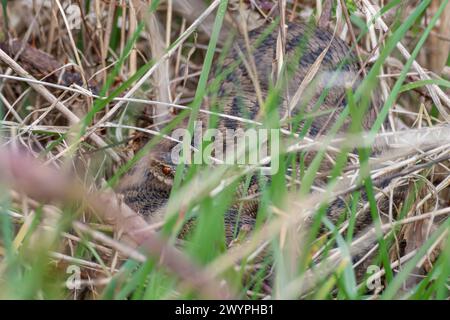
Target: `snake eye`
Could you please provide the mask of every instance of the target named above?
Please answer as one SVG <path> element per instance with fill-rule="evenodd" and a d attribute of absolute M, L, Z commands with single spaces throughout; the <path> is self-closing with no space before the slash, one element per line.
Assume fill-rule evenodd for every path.
<path fill-rule="evenodd" d="M 168 175 L 171 173 L 171 168 L 167 166 L 163 166 L 162 169 L 163 174 Z"/>

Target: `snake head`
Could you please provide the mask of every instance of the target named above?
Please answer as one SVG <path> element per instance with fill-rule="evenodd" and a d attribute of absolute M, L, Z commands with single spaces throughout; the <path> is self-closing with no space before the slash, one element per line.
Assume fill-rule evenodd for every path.
<path fill-rule="evenodd" d="M 144 158 L 143 178 L 148 182 L 153 181 L 153 183 L 160 185 L 164 188 L 166 187 L 170 188 L 172 187 L 177 167 L 177 165 L 172 161 L 170 152 L 158 151 L 154 151 Z"/>
<path fill-rule="evenodd" d="M 172 157 L 171 150 L 175 144 L 173 143 L 161 143 L 138 161 L 131 170 L 126 173 L 121 180 L 117 188 L 118 192 L 123 192 L 124 190 L 148 188 L 156 190 L 160 190 L 169 193 L 173 185 L 177 164 Z"/>

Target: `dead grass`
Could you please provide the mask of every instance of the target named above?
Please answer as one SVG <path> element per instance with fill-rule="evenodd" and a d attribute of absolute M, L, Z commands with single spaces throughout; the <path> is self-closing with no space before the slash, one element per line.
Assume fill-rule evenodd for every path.
<path fill-rule="evenodd" d="M 293 237 L 289 228 L 317 211 L 317 205 L 360 190 L 357 180 L 360 174 L 358 155 L 349 155 L 353 165 L 346 166 L 335 183 L 327 186 L 313 185 L 315 193 L 299 199 L 291 197 L 284 208 L 272 207 L 276 217 L 255 233 L 250 241 L 237 244 L 208 264 L 200 267 L 192 256 L 175 248 L 175 240 L 166 241 L 147 231 L 161 226 L 143 228 L 151 237 L 124 243 L 124 235 L 140 231 L 145 222 L 106 222 L 112 213 L 129 217 L 127 209 L 122 210 L 120 200 L 105 190 L 106 181 L 148 141 L 154 136 L 167 137 L 160 129 L 181 109 L 190 109 L 189 103 L 194 99 L 214 21 L 214 12 L 221 0 L 212 1 L 208 9 L 198 0 L 164 0 L 151 14 L 145 1 L 92 1 L 87 11 L 83 1 L 71 1 L 84 14 L 79 29 L 74 28 L 67 1 L 21 1 L 8 2 L 7 17 L 0 15 L 0 91 L 0 124 L 2 153 L 12 149 L 25 150 L 52 168 L 72 175 L 81 194 L 53 194 L 41 185 L 56 186 L 57 178 L 53 171 L 38 178 L 20 175 L 22 168 L 33 169 L 34 164 L 16 162 L 17 175 L 13 172 L 8 182 L 14 182 L 3 189 L 0 213 L 12 221 L 12 247 L 30 264 L 36 259 L 28 256 L 38 242 L 37 249 L 51 253 L 45 258 L 55 263 L 38 275 L 57 274 L 62 284 L 67 266 L 75 264 L 82 269 L 83 289 L 72 291 L 58 288 L 47 295 L 71 298 L 113 298 L 102 291 L 116 276 L 122 289 L 136 266 L 129 262 L 155 263 L 154 277 L 161 277 L 158 283 L 172 289 L 152 297 L 171 298 L 182 292 L 194 292 L 204 297 L 220 298 L 232 296 L 243 298 L 293 298 L 304 297 L 331 298 L 333 294 L 331 290 L 324 296 L 317 295 L 323 280 L 314 270 L 320 269 L 326 274 L 345 268 L 346 256 L 339 250 L 332 248 L 325 260 L 320 256 L 330 249 L 322 238 L 313 243 L 318 248 L 309 259 L 315 263 L 306 273 L 288 275 L 283 292 L 274 291 L 265 281 L 259 291 L 254 288 L 235 293 L 226 280 L 227 269 L 240 270 L 242 260 L 248 259 L 246 267 L 257 271 L 263 269 L 257 260 L 253 266 L 251 261 L 275 238 L 283 253 L 292 249 L 288 240 L 298 240 L 304 234 Z M 433 80 L 448 80 L 450 37 L 450 4 L 448 4 L 406 76 L 403 88 L 387 115 L 391 130 L 382 127 L 376 141 L 390 145 L 388 152 L 370 162 L 372 179 L 396 174 L 392 184 L 375 186 L 375 200 L 388 199 L 387 223 L 380 226 L 386 237 L 394 237 L 389 247 L 390 267 L 399 272 L 431 238 L 427 252 L 401 282 L 404 291 L 396 290 L 396 297 L 420 283 L 411 276 L 416 273 L 423 277 L 432 272 L 435 262 L 449 269 L 439 258 L 442 250 L 448 250 L 448 229 L 435 240 L 430 236 L 448 218 L 450 202 L 450 141 L 448 136 L 450 121 L 450 90 Z M 393 27 L 397 27 L 417 6 L 414 1 L 407 1 L 381 16 L 376 16 L 381 4 L 376 0 L 333 1 L 334 10 L 330 20 L 325 21 L 337 36 L 354 45 L 360 64 L 370 68 L 377 60 Z M 279 16 L 281 21 L 305 21 L 312 18 L 318 21 L 323 8 L 322 1 L 230 0 L 226 25 L 219 39 L 218 55 L 232 25 L 245 32 Z M 385 102 L 392 92 L 423 31 L 439 8 L 440 1 L 433 2 L 396 45 L 396 50 L 385 60 L 377 79 L 381 94 L 375 98 Z M 8 274 L 8 246 L 5 233 L 0 233 L 0 298 L 34 298 L 34 293 L 18 293 L 10 288 L 16 279 Z M 362 137 L 335 137 L 332 141 L 307 139 L 291 146 L 291 152 L 325 147 L 330 151 L 338 149 L 345 140 L 356 147 L 372 140 L 374 135 Z M 59 65 L 52 77 L 45 66 L 20 57 L 28 44 L 49 54 L 49 61 Z M 394 191 L 402 185 L 416 187 L 418 196 L 409 206 L 393 203 Z M 215 197 L 244 174 L 240 174 L 223 179 L 213 189 L 199 189 Z M 275 66 L 280 72 L 284 59 L 284 28 L 279 28 Z M 100 96 L 111 97 L 104 109 L 96 111 L 91 121 L 83 129 L 85 116 L 93 109 Z M 8 40 L 18 38 L 23 44 L 22 49 L 14 52 L 6 50 Z M 374 18 L 376 22 L 364 36 L 358 25 Z M 140 21 L 144 23 L 133 47 L 127 53 L 127 45 L 140 27 Z M 64 226 L 58 220 L 62 213 L 75 219 Z M 380 263 L 381 269 L 373 275 L 387 281 L 385 267 Z M 168 279 L 165 268 L 177 275 L 174 286 Z M 201 109 L 201 113 L 229 117 L 233 116 Z M 73 190 L 67 180 L 57 191 Z M 367 239 L 376 235 L 375 226 L 367 229 Z M 291 179 L 289 186 L 301 185 L 299 179 Z M 299 256 L 298 252 L 285 260 L 292 263 Z M 255 70 L 255 61 L 249 60 L 248 70 Z M 252 78 L 257 93 L 259 82 L 256 75 Z M 135 249 L 136 243 L 144 244 L 144 252 Z M 343 233 L 350 223 L 343 223 L 338 231 Z M 397 221 L 394 212 L 406 210 Z M 0 156 L 0 172 L 7 167 Z M 111 80 L 111 85 L 101 92 L 102 85 Z M 371 208 L 368 201 L 358 212 Z M 139 77 L 132 77 L 147 63 Z M 253 122 L 247 119 L 232 117 L 236 121 Z M 78 203 L 87 201 L 88 205 L 73 205 L 74 199 Z M 183 188 L 191 191 L 195 181 Z M 383 292 L 370 292 L 372 299 Z M 360 250 L 356 242 L 349 249 Z M 98 194 L 98 204 L 90 194 Z M 93 206 L 101 217 L 93 215 Z M 290 212 L 304 212 L 295 217 Z M 278 7 L 285 8 L 280 17 Z M 114 91 L 125 84 L 124 90 Z"/>

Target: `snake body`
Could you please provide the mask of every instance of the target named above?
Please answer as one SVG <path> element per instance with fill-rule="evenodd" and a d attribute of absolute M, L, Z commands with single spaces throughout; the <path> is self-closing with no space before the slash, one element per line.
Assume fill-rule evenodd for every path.
<path fill-rule="evenodd" d="M 355 88 L 361 80 L 359 73 L 359 66 L 349 46 L 343 41 L 335 37 L 330 31 L 301 24 L 290 24 L 286 32 L 285 47 L 286 83 L 276 110 L 281 121 L 288 116 L 292 118 L 301 115 L 313 115 L 306 136 L 312 138 L 327 134 L 346 104 L 346 88 L 353 85 Z M 245 124 L 233 117 L 257 120 L 262 119 L 260 101 L 265 101 L 276 76 L 274 62 L 277 56 L 276 48 L 278 33 L 278 28 L 268 32 L 265 26 L 249 32 L 247 40 L 243 37 L 237 40 L 210 81 L 211 87 L 218 83 L 216 94 L 208 97 L 202 107 L 207 110 L 218 109 L 223 113 L 232 117 L 218 119 L 217 128 L 221 132 L 231 129 L 245 128 Z M 162 220 L 173 182 L 174 167 L 170 159 L 170 151 L 174 144 L 169 141 L 163 141 L 136 165 L 123 179 L 117 190 L 123 194 L 126 203 L 150 222 Z M 244 215 L 234 206 L 226 214 L 224 220 L 228 244 L 233 239 L 235 227 L 254 226 L 259 203 L 254 201 L 244 207 Z M 346 205 L 339 199 L 329 205 L 328 214 L 332 221 L 337 221 Z M 363 119 L 363 129 L 369 129 L 375 120 L 376 113 L 372 105 Z M 372 222 L 368 215 L 359 219 L 361 223 L 360 229 Z M 247 191 L 246 195 L 258 192 L 257 183 L 253 183 Z M 306 121 L 301 121 L 295 130 L 301 132 Z M 345 132 L 351 120 L 346 120 L 340 131 Z M 293 104 L 292 99 L 299 96 L 300 89 L 300 98 Z M 289 124 L 285 123 L 281 127 L 289 128 Z M 306 164 L 313 157 L 306 157 Z M 323 98 L 323 91 L 327 91 Z"/>

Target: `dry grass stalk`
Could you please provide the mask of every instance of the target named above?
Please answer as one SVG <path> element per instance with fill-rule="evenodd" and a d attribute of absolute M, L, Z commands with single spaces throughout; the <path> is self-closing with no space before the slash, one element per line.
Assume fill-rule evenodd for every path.
<path fill-rule="evenodd" d="M 111 191 L 93 194 L 85 191 L 83 186 L 74 183 L 67 177 L 49 167 L 44 167 L 25 153 L 2 150 L 0 157 L 0 176 L 3 183 L 7 183 L 13 188 L 22 192 L 36 199 L 47 201 L 51 199 L 56 200 L 84 202 L 90 207 L 105 221 L 113 225 L 116 230 L 140 249 L 145 255 L 159 258 L 159 263 L 165 266 L 180 278 L 187 287 L 197 290 L 204 298 L 222 299 L 231 298 L 232 292 L 225 283 L 216 282 L 212 274 L 203 271 L 186 256 L 166 241 L 153 232 L 149 232 L 145 229 L 146 221 L 122 202 L 120 198 Z M 80 224 L 74 225 L 82 230 L 87 230 Z M 61 254 L 57 254 L 57 258 L 72 259 L 68 257 L 64 258 Z M 141 261 L 143 256 L 134 254 Z M 105 239 L 98 234 L 93 234 L 98 238 Z M 123 251 L 130 251 L 124 247 Z"/>

